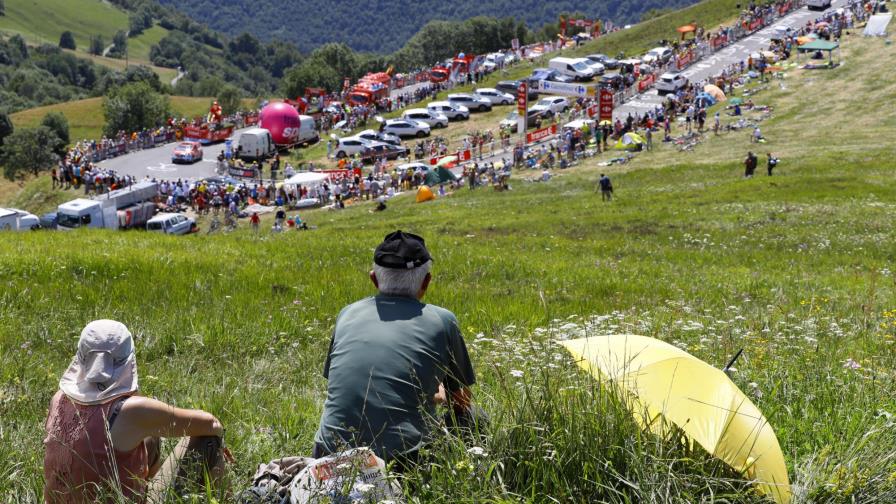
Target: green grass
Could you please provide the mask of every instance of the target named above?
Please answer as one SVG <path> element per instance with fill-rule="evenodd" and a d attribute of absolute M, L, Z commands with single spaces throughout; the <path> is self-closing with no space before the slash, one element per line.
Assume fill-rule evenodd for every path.
<path fill-rule="evenodd" d="M 128 30 L 128 14 L 108 3 L 97 0 L 7 0 L 6 5 L 6 15 L 0 18 L 0 34 L 7 36 L 21 34 L 30 45 L 50 44 L 56 46 L 63 31 L 72 31 L 78 48 L 72 54 L 110 68 L 120 70 L 124 69 L 126 60 L 90 55 L 89 51 L 91 38 L 101 34 L 107 45 L 112 44 L 112 38 L 118 30 Z M 151 67 L 165 83 L 169 83 L 176 75 L 176 70 L 150 65 L 149 52 L 152 45 L 157 44 L 169 31 L 157 25 L 128 40 L 130 64 L 141 64 Z"/>
<path fill-rule="evenodd" d="M 38 125 L 47 113 L 53 111 L 58 111 L 64 114 L 69 121 L 71 141 L 86 139 L 97 139 L 102 137 L 102 131 L 105 124 L 102 107 L 103 98 L 88 99 L 30 109 L 10 115 L 15 127 L 32 127 Z M 207 115 L 212 98 L 198 97 L 170 96 L 170 100 L 172 111 L 176 117 L 186 117 L 190 118 Z"/>
<path fill-rule="evenodd" d="M 13 502 L 36 501 L 41 488 L 42 432 L 47 403 L 73 354 L 80 329 L 94 317 L 122 319 L 135 334 L 142 392 L 180 406 L 205 408 L 222 418 L 236 462 L 233 478 L 244 486 L 257 464 L 282 455 L 309 454 L 325 391 L 320 372 L 335 316 L 342 306 L 373 292 L 366 276 L 373 248 L 386 232 L 399 228 L 424 235 L 435 259 L 434 282 L 426 299 L 456 312 L 478 374 L 477 399 L 493 417 L 489 437 L 476 442 L 488 455 L 474 456 L 457 440 L 434 446 L 432 463 L 408 478 L 421 502 L 751 502 L 759 500 L 738 476 L 675 438 L 659 439 L 636 428 L 621 402 L 576 369 L 555 340 L 587 334 L 640 333 L 669 341 L 720 368 L 739 348 L 745 349 L 732 380 L 750 395 L 775 428 L 787 461 L 797 502 L 893 502 L 896 497 L 896 371 L 896 283 L 894 279 L 894 147 L 879 137 L 894 121 L 885 104 L 895 84 L 872 79 L 896 62 L 881 41 L 849 38 L 844 49 L 848 65 L 828 73 L 790 71 L 785 88 L 771 88 L 754 99 L 774 106 L 776 118 L 763 123 L 769 150 L 785 153 L 776 177 L 742 178 L 741 157 L 751 146 L 746 131 L 709 139 L 694 152 L 682 154 L 665 145 L 627 165 L 602 168 L 591 163 L 559 174 L 549 183 L 524 183 L 529 173 L 515 173 L 510 192 L 462 189 L 433 203 L 415 204 L 407 196 L 394 199 L 385 213 L 369 214 L 367 205 L 353 205 L 343 212 L 302 212 L 315 231 L 255 236 L 246 227 L 229 235 L 166 237 L 137 232 L 30 233 L 0 236 L 0 481 L 0 492 Z M 603 204 L 593 187 L 603 169 L 613 177 L 617 200 Z M 836 101 L 812 100 L 819 89 Z M 844 365 L 849 358 L 861 365 L 857 370 Z"/>
<path fill-rule="evenodd" d="M 118 30 L 128 30 L 128 17 L 126 13 L 101 0 L 6 0 L 6 15 L 0 18 L 0 31 L 20 34 L 30 43 L 35 44 L 48 43 L 54 45 L 58 44 L 60 34 L 67 30 L 73 33 L 79 51 L 86 52 L 89 48 L 91 37 L 102 35 L 107 44 L 111 44 L 113 37 Z"/>
<path fill-rule="evenodd" d="M 152 46 L 157 44 L 168 34 L 168 30 L 158 25 L 155 25 L 151 28 L 146 30 L 136 37 L 129 38 L 128 43 L 129 57 L 134 59 L 148 62 L 150 59 L 150 50 Z M 170 82 L 169 78 L 166 82 Z"/>

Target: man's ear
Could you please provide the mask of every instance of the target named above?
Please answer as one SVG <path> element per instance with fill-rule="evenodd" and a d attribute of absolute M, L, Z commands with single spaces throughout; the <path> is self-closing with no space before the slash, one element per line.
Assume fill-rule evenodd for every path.
<path fill-rule="evenodd" d="M 431 281 L 432 277 L 431 273 L 427 273 L 423 280 L 421 285 L 420 290 L 417 296 L 418 299 L 422 299 L 426 292 L 429 285 Z"/>
<path fill-rule="evenodd" d="M 376 277 L 375 273 L 372 269 L 369 273 L 369 275 L 370 279 L 376 288 L 378 289 L 378 281 Z"/>

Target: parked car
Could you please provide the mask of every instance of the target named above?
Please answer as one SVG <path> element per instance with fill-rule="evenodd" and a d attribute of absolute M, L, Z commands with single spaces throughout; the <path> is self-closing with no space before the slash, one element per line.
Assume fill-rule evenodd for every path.
<path fill-rule="evenodd" d="M 527 128 L 531 128 L 535 126 L 538 118 L 541 118 L 542 123 L 549 121 L 553 118 L 554 114 L 549 108 L 537 108 L 534 106 L 528 109 L 526 120 Z M 518 132 L 519 119 L 519 115 L 517 111 L 512 111 L 506 118 L 499 123 L 502 128 L 508 128 L 514 133 Z"/>
<path fill-rule="evenodd" d="M 594 62 L 600 63 L 607 69 L 614 69 L 618 68 L 619 64 L 617 60 L 604 54 L 598 53 L 586 56 L 586 58 Z"/>
<path fill-rule="evenodd" d="M 594 71 L 581 59 L 575 58 L 557 57 L 549 60 L 549 68 L 560 74 L 571 77 L 577 81 L 591 81 L 594 77 Z"/>
<path fill-rule="evenodd" d="M 383 132 L 381 133 L 371 129 L 367 129 L 353 136 L 366 140 L 381 142 L 397 146 L 401 146 L 401 139 L 395 134 Z"/>
<path fill-rule="evenodd" d="M 383 132 L 392 133 L 402 138 L 413 137 L 423 138 L 430 135 L 430 125 L 419 121 L 400 119 L 392 119 L 385 122 Z"/>
<path fill-rule="evenodd" d="M 808 0 L 807 5 L 808 10 L 825 10 L 830 8 L 832 4 L 831 0 Z"/>
<path fill-rule="evenodd" d="M 491 105 L 509 105 L 515 103 L 516 99 L 515 95 L 497 90 L 493 88 L 479 88 L 474 91 L 474 95 L 482 97 L 490 101 Z"/>
<path fill-rule="evenodd" d="M 544 97 L 531 107 L 534 109 L 545 109 L 550 110 L 553 114 L 565 112 L 569 109 L 569 102 L 567 98 L 558 96 Z"/>
<path fill-rule="evenodd" d="M 406 120 L 414 120 L 426 123 L 433 128 L 443 128 L 447 127 L 449 121 L 448 117 L 442 114 L 433 112 L 428 109 L 422 108 L 417 108 L 413 109 L 409 109 L 403 112 L 402 118 Z"/>
<path fill-rule="evenodd" d="M 181 214 L 173 213 L 161 213 L 148 220 L 146 226 L 147 231 L 176 235 L 182 235 L 187 234 L 196 229 L 196 221 Z"/>
<path fill-rule="evenodd" d="M 520 84 L 524 81 L 514 80 L 510 80 L 508 81 L 501 81 L 497 83 L 495 87 L 497 90 L 512 94 L 515 98 L 517 96 Z M 534 88 L 528 85 L 527 90 L 528 100 L 536 100 L 538 97 L 538 90 L 537 86 Z"/>
<path fill-rule="evenodd" d="M 40 228 L 53 230 L 57 229 L 58 221 L 58 216 L 57 212 L 50 212 L 40 216 L 39 222 Z"/>
<path fill-rule="evenodd" d="M 467 93 L 461 93 L 457 94 L 448 94 L 448 101 L 453 104 L 467 107 L 472 112 L 474 111 L 483 112 L 491 110 L 493 104 L 488 99 Z"/>
<path fill-rule="evenodd" d="M 657 47 L 649 51 L 641 58 L 641 62 L 646 64 L 665 63 L 671 59 L 673 52 L 671 48 L 665 47 Z"/>
<path fill-rule="evenodd" d="M 203 152 L 199 142 L 186 141 L 178 144 L 174 149 L 172 157 L 172 163 L 176 164 L 181 162 L 194 163 L 203 159 Z"/>
<path fill-rule="evenodd" d="M 407 156 L 407 150 L 405 147 L 379 142 L 370 142 L 369 146 L 361 154 L 361 159 L 366 162 L 373 162 L 374 160 L 384 158 L 389 160 L 393 160 Z"/>
<path fill-rule="evenodd" d="M 351 157 L 357 154 L 361 154 L 365 149 L 369 148 L 371 141 L 355 136 L 345 137 L 339 139 L 334 150 L 334 156 L 337 158 Z"/>
<path fill-rule="evenodd" d="M 446 116 L 450 120 L 462 120 L 469 119 L 470 115 L 470 110 L 465 106 L 454 104 L 447 101 L 430 102 L 426 108 L 432 112 L 441 114 Z"/>
<path fill-rule="evenodd" d="M 567 75 L 561 74 L 554 70 L 546 68 L 535 68 L 529 79 L 536 82 L 536 90 L 537 88 L 537 81 L 544 80 L 563 83 L 571 83 L 576 80 L 572 77 Z"/>
<path fill-rule="evenodd" d="M 685 87 L 688 82 L 687 78 L 682 74 L 678 72 L 663 73 L 657 81 L 655 86 L 659 94 L 673 93 Z"/>
<path fill-rule="evenodd" d="M 598 85 L 601 87 L 606 88 L 617 90 L 617 91 L 622 89 L 624 81 L 622 75 L 618 74 L 606 74 L 601 77 Z"/>

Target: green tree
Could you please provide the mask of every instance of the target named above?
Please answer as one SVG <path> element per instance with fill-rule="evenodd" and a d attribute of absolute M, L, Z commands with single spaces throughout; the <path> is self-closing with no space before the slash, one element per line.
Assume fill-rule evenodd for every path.
<path fill-rule="evenodd" d="M 143 31 L 152 27 L 153 23 L 153 16 L 151 11 L 148 6 L 144 5 L 140 7 L 140 9 L 130 15 L 129 20 L 129 37 L 135 37 L 142 33 Z"/>
<path fill-rule="evenodd" d="M 342 81 L 342 77 L 331 67 L 324 62 L 316 58 L 305 61 L 289 70 L 283 80 L 283 85 L 286 95 L 290 97 L 302 96 L 306 87 L 322 87 L 329 90 L 341 89 Z"/>
<path fill-rule="evenodd" d="M 70 142 L 69 124 L 67 118 L 60 112 L 54 111 L 46 114 L 41 121 L 41 126 L 45 127 L 53 131 L 56 136 L 60 141 L 58 148 L 55 153 L 60 156 L 64 156 L 66 147 Z"/>
<path fill-rule="evenodd" d="M 2 147 L 4 143 L 4 139 L 11 135 L 14 131 L 14 127 L 10 118 L 8 114 L 0 110 L 0 147 Z"/>
<path fill-rule="evenodd" d="M 5 16 L 5 5 L 4 0 L 0 0 L 0 16 Z"/>
<path fill-rule="evenodd" d="M 116 32 L 113 38 L 113 46 L 107 55 L 111 57 L 120 58 L 124 57 L 127 51 L 127 47 L 128 39 L 127 34 L 124 30 L 120 30 Z"/>
<path fill-rule="evenodd" d="M 22 179 L 27 175 L 38 175 L 40 171 L 48 169 L 57 162 L 58 158 L 55 152 L 61 142 L 52 130 L 44 126 L 34 128 L 25 128 L 16 130 L 13 134 L 6 138 L 4 146 L 4 176 L 10 180 Z"/>
<path fill-rule="evenodd" d="M 102 35 L 97 35 L 91 39 L 89 53 L 95 55 L 102 55 L 105 48 L 105 41 Z"/>
<path fill-rule="evenodd" d="M 110 91 L 104 99 L 103 108 L 106 123 L 104 129 L 105 135 L 112 136 L 120 131 L 131 132 L 154 127 L 164 122 L 170 115 L 170 103 L 168 97 L 156 92 L 148 83 L 140 81 L 123 85 Z"/>
<path fill-rule="evenodd" d="M 230 115 L 240 110 L 241 106 L 242 93 L 235 86 L 227 85 L 217 94 L 217 100 L 222 109 L 224 115 Z"/>
<path fill-rule="evenodd" d="M 76 49 L 76 43 L 73 35 L 71 31 L 64 31 L 60 36 L 59 44 L 58 44 L 60 48 L 74 50 Z"/>

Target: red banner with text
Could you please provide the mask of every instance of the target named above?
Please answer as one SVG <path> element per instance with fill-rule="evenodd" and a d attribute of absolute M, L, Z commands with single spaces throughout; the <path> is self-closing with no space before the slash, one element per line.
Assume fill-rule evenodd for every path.
<path fill-rule="evenodd" d="M 534 143 L 556 134 L 557 132 L 557 125 L 555 124 L 550 126 L 537 130 L 526 135 L 526 143 L 529 144 Z"/>

